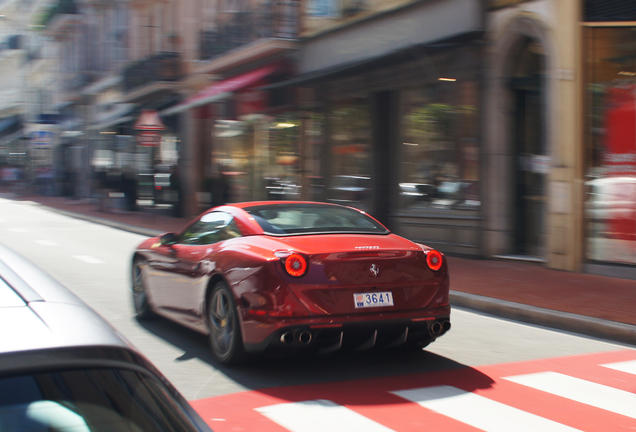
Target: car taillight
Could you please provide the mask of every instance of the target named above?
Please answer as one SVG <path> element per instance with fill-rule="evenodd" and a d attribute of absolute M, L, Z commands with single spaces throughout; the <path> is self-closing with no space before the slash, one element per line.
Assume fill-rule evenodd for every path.
<path fill-rule="evenodd" d="M 438 271 L 441 268 L 443 259 L 441 253 L 435 250 L 431 250 L 427 252 L 426 261 L 429 268 L 434 271 Z"/>
<path fill-rule="evenodd" d="M 284 265 L 286 272 L 290 275 L 294 277 L 298 277 L 302 276 L 306 273 L 307 269 L 307 262 L 305 258 L 301 255 L 297 253 L 293 253 L 285 258 Z"/>

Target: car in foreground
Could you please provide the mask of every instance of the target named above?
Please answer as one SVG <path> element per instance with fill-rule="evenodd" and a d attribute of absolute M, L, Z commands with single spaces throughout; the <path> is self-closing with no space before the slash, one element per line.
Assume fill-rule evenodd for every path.
<path fill-rule="evenodd" d="M 449 276 L 446 260 L 440 252 L 396 235 L 366 213 L 357 209 L 330 203 L 265 201 L 241 203 L 212 208 L 193 220 L 180 233 L 168 233 L 142 242 L 132 256 L 132 288 L 134 305 L 138 318 L 148 318 L 158 314 L 209 336 L 213 353 L 219 361 L 228 364 L 242 362 L 249 354 L 272 350 L 301 350 L 325 353 L 343 348 L 362 349 L 378 346 L 422 348 L 450 329 Z"/>
<path fill-rule="evenodd" d="M 0 244 L 0 369 L 0 431 L 71 431 L 76 432 L 147 431 L 202 432 L 211 430 L 178 392 L 155 367 L 103 319 L 72 293 L 34 265 Z"/>

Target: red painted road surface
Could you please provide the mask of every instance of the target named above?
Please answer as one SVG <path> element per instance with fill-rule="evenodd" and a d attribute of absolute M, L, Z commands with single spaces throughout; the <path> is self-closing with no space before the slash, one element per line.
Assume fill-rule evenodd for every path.
<path fill-rule="evenodd" d="M 582 431 L 599 432 L 636 431 L 636 349 L 473 368 L 467 367 L 439 372 L 266 389 L 238 393 L 190 402 L 216 432 L 244 431 L 273 432 L 353 431 L 370 432 L 475 431 L 479 430 L 509 432 L 528 431 L 541 432 Z"/>

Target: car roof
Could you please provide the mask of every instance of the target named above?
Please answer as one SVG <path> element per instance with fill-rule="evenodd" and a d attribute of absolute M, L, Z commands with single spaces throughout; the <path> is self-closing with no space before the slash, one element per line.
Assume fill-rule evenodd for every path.
<path fill-rule="evenodd" d="M 380 222 L 372 216 L 364 211 L 354 207 L 340 205 L 340 204 L 311 201 L 273 200 L 268 201 L 253 201 L 234 203 L 230 203 L 216 207 L 210 208 L 198 216 L 201 217 L 206 214 L 218 211 L 225 212 L 232 215 L 235 219 L 243 236 L 270 234 L 265 232 L 258 222 L 247 212 L 249 208 L 269 206 L 275 207 L 306 206 L 321 206 L 328 207 L 345 208 L 360 212 L 373 219 L 385 228 L 387 233 L 391 231 Z"/>
<path fill-rule="evenodd" d="M 0 334 L 0 373 L 8 367 L 3 356 L 40 350 L 63 350 L 71 348 L 88 347 L 117 348 L 129 351 L 133 349 L 130 343 L 85 303 L 66 288 L 39 268 L 5 246 L 0 245 L 0 326 L 3 330 Z"/>

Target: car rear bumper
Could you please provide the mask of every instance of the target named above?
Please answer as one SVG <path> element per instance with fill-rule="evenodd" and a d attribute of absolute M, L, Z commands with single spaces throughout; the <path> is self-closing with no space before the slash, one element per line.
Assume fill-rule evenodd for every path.
<path fill-rule="evenodd" d="M 334 316 L 323 317 L 274 319 L 265 317 L 244 316 L 243 331 L 246 352 L 254 353 L 269 350 L 310 350 L 323 353 L 343 349 L 361 350 L 376 347 L 395 347 L 406 344 L 427 344 L 450 330 L 450 307 L 443 307 L 433 310 L 385 314 L 380 315 L 376 314 L 334 317 Z"/>

